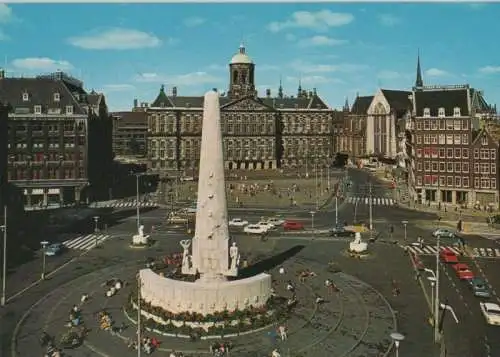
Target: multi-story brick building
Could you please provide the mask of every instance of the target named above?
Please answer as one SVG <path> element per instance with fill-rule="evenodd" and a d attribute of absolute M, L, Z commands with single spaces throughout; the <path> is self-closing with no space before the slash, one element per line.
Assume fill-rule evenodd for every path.
<path fill-rule="evenodd" d="M 106 193 L 112 166 L 112 121 L 108 113 L 104 96 L 95 92 L 87 93 L 83 88 L 82 82 L 61 72 L 32 78 L 17 78 L 7 77 L 3 71 L 0 80 L 0 101 L 8 103 L 11 108 L 8 120 L 8 180 L 22 190 L 26 206 L 78 202 L 86 197 L 95 197 L 102 192 Z"/>
<path fill-rule="evenodd" d="M 412 115 L 413 127 L 412 140 L 415 154 L 414 163 L 410 168 L 413 172 L 415 179 L 415 186 L 419 199 L 423 202 L 462 204 L 473 205 L 477 201 L 484 204 L 493 200 L 498 203 L 498 195 L 495 182 L 493 190 L 490 157 L 494 146 L 485 131 L 478 136 L 480 117 L 484 112 L 490 112 L 492 108 L 486 103 L 481 93 L 467 85 L 445 86 L 429 86 L 417 85 L 413 91 L 413 111 Z M 496 163 L 493 170 L 496 171 Z M 485 176 L 481 176 L 483 171 Z M 483 159 L 481 163 L 481 154 Z"/>
<path fill-rule="evenodd" d="M 7 184 L 8 172 L 7 168 L 8 148 L 7 142 L 8 118 L 8 113 L 9 107 L 5 105 L 0 101 L 0 209 L 3 210 L 4 205 L 7 204 Z M 3 213 L 0 213 L 1 217 Z"/>
<path fill-rule="evenodd" d="M 305 92 L 299 84 L 297 96 L 285 96 L 281 84 L 277 95 L 273 96 L 268 88 L 264 97 L 258 97 L 255 88 L 255 65 L 242 45 L 238 53 L 234 55 L 229 65 L 229 89 L 227 95 L 221 94 L 221 117 L 225 156 L 225 169 L 230 170 L 249 170 L 287 168 L 309 168 L 314 164 L 327 165 L 331 162 L 334 152 L 332 129 L 332 123 L 334 116 L 339 114 L 328 107 L 314 90 Z M 168 95 L 163 85 L 157 97 L 146 109 L 148 118 L 148 156 L 150 168 L 156 172 L 186 174 L 190 176 L 195 173 L 199 160 L 203 106 L 203 97 L 180 96 L 177 87 L 173 87 Z"/>
<path fill-rule="evenodd" d="M 484 208 L 485 206 L 497 209 L 499 204 L 498 183 L 499 176 L 498 174 L 499 144 L 498 137 L 495 132 L 484 129 L 474 133 L 475 138 L 472 140 L 470 158 L 471 163 L 469 165 L 473 178 L 470 183 L 474 188 L 474 194 L 470 201 L 475 205 Z M 463 178 L 462 183 L 463 186 Z"/>

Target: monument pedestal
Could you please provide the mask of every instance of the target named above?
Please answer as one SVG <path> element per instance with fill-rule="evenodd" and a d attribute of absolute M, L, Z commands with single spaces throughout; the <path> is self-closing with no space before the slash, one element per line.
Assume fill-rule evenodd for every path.
<path fill-rule="evenodd" d="M 367 251 L 368 249 L 368 243 L 362 241 L 361 238 L 361 234 L 358 232 L 356 232 L 354 241 L 349 243 L 349 251 L 355 253 L 363 253 Z"/>
<path fill-rule="evenodd" d="M 135 245 L 147 245 L 149 241 L 149 235 L 143 235 L 137 234 L 132 237 L 132 244 Z"/>

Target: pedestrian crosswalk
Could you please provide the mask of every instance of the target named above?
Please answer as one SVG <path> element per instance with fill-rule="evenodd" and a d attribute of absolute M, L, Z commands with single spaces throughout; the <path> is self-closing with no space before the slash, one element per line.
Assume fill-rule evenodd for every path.
<path fill-rule="evenodd" d="M 108 234 L 93 234 L 83 235 L 67 240 L 62 243 L 65 247 L 69 249 L 82 250 L 88 250 L 92 249 L 101 244 L 112 236 Z"/>
<path fill-rule="evenodd" d="M 435 255 L 437 252 L 437 246 L 425 245 L 421 247 L 416 245 L 409 245 L 404 247 L 406 249 L 410 252 L 414 254 L 421 255 Z M 451 246 L 440 246 L 441 250 L 448 249 L 458 255 L 461 255 L 461 251 L 457 247 Z"/>
<path fill-rule="evenodd" d="M 371 205 L 385 206 L 391 206 L 396 204 L 395 200 L 385 197 L 369 197 L 349 196 L 351 197 L 347 197 L 346 202 L 353 204 L 364 204 L 369 205 L 371 200 Z"/>
<path fill-rule="evenodd" d="M 99 202 L 93 205 L 96 207 L 101 208 L 136 208 L 137 206 L 137 201 L 135 200 L 131 200 L 129 201 L 113 201 Z M 139 207 L 142 208 L 157 208 L 158 204 L 154 202 L 146 201 L 140 201 L 139 203 Z"/>
<path fill-rule="evenodd" d="M 477 258 L 500 258 L 500 248 L 471 248 L 473 256 Z M 410 245 L 403 247 L 410 252 L 414 254 L 421 255 L 435 255 L 437 251 L 437 246 L 431 246 L 425 245 L 421 247 L 416 245 Z M 455 254 L 460 255 L 462 254 L 459 248 L 455 246 L 440 246 L 441 250 L 448 249 L 454 252 Z"/>
<path fill-rule="evenodd" d="M 472 248 L 472 253 L 474 257 L 493 258 L 500 258 L 500 249 L 496 248 Z"/>

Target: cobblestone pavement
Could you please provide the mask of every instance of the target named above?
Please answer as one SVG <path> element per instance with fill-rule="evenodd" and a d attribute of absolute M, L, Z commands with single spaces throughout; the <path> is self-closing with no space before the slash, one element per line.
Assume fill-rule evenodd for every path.
<path fill-rule="evenodd" d="M 227 190 L 228 206 L 233 207 L 237 207 L 241 204 L 248 207 L 252 207 L 269 206 L 270 202 L 273 206 L 280 207 L 290 207 L 293 200 L 296 201 L 297 206 L 312 206 L 316 204 L 316 195 L 320 205 L 329 197 L 335 185 L 339 180 L 338 176 L 334 177 L 330 177 L 330 192 L 327 191 L 328 186 L 326 174 L 322 180 L 319 176 L 317 181 L 313 175 L 306 179 L 289 179 L 273 180 L 269 179 L 253 180 L 251 179 L 239 181 L 227 181 L 226 185 L 232 184 L 235 188 L 241 185 L 249 186 L 253 184 L 257 184 L 262 188 L 272 180 L 276 189 L 276 194 L 269 192 L 259 192 L 254 196 L 241 192 L 237 189 Z M 178 196 L 180 201 L 194 201 L 196 198 L 197 182 L 186 182 L 178 186 Z M 288 191 L 295 183 L 299 187 L 299 191 L 289 196 Z"/>
<path fill-rule="evenodd" d="M 388 349 L 390 345 L 388 336 L 395 328 L 395 322 L 392 310 L 385 299 L 373 288 L 352 276 L 342 273 L 329 273 L 324 266 L 299 255 L 291 258 L 282 265 L 286 271 L 286 275 L 280 275 L 275 267 L 271 272 L 275 280 L 275 285 L 279 294 L 285 295 L 285 281 L 290 280 L 296 282 L 299 305 L 286 323 L 290 337 L 285 341 L 273 342 L 268 335 L 268 331 L 275 330 L 275 326 L 265 330 L 234 339 L 234 352 L 240 357 L 248 357 L 268 355 L 275 346 L 285 355 L 319 357 L 333 357 L 350 356 L 354 357 L 377 356 Z M 139 267 L 139 263 L 133 261 L 127 264 L 112 266 L 77 279 L 68 284 L 53 291 L 29 311 L 16 336 L 16 346 L 17 356 L 30 356 L 42 354 L 37 340 L 42 330 L 59 337 L 64 331 L 71 307 L 79 303 L 82 293 L 91 294 L 90 300 L 82 307 L 84 321 L 91 330 L 84 346 L 70 352 L 72 357 L 85 356 L 133 356 L 136 352 L 127 349 L 124 339 L 135 336 L 135 328 L 124 315 L 122 308 L 128 296 L 130 285 L 111 298 L 105 298 L 102 283 L 110 278 L 133 279 L 134 273 Z M 184 351 L 186 355 L 204 354 L 208 352 L 209 341 L 188 342 L 182 339 L 158 336 L 164 350 Z M 98 330 L 96 314 L 105 307 L 118 325 L 124 323 L 129 325 L 121 337 Z M 307 267 L 318 275 L 308 278 L 301 284 L 296 275 Z M 341 291 L 337 293 L 329 293 L 324 286 L 325 278 L 330 278 Z M 324 304 L 317 305 L 314 300 L 318 294 L 326 300 Z M 261 255 L 271 247 L 263 247 L 256 254 Z"/>

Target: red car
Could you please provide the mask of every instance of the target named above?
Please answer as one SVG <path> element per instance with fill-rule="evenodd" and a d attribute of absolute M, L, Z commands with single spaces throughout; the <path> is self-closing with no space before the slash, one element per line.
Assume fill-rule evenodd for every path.
<path fill-rule="evenodd" d="M 444 248 L 440 253 L 440 258 L 442 262 L 452 264 L 456 264 L 459 262 L 458 259 L 457 255 L 450 249 L 448 248 Z"/>
<path fill-rule="evenodd" d="M 474 278 L 474 274 L 473 273 L 470 269 L 467 264 L 462 263 L 458 263 L 453 265 L 453 269 L 455 270 L 457 277 L 461 280 L 469 280 Z"/>
<path fill-rule="evenodd" d="M 294 230 L 300 230 L 304 229 L 304 225 L 300 222 L 294 221 L 285 221 L 285 224 L 284 222 L 283 227 L 285 231 Z"/>

